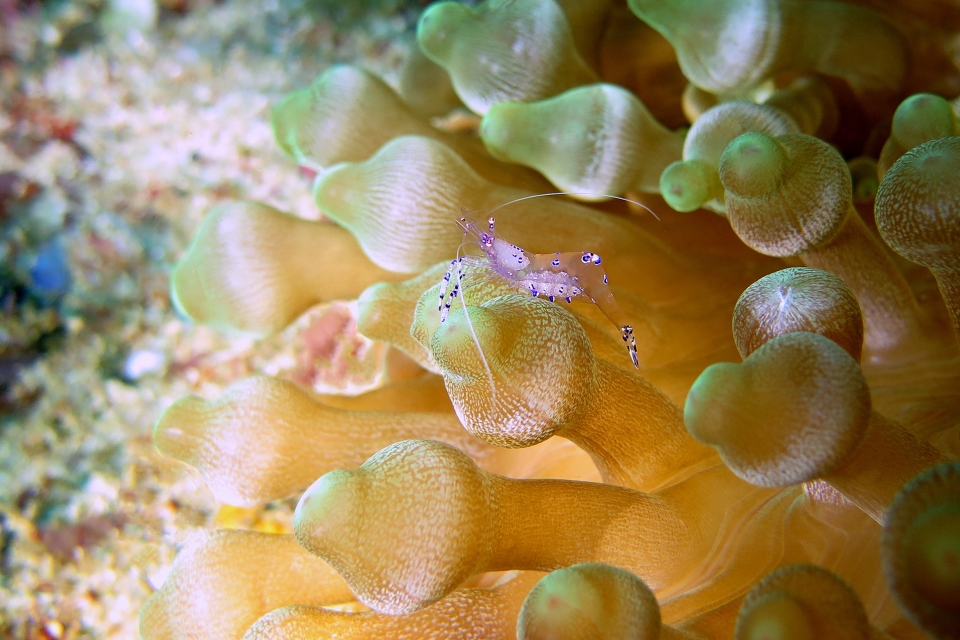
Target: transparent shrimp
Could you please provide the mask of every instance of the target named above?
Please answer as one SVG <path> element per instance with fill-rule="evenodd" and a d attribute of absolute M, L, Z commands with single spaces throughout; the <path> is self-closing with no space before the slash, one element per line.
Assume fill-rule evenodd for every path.
<path fill-rule="evenodd" d="M 462 296 L 463 282 L 462 270 L 464 266 L 478 267 L 505 282 L 536 297 L 544 297 L 553 302 L 579 300 L 596 304 L 602 313 L 619 329 L 633 364 L 639 368 L 633 327 L 617 302 L 610 288 L 600 255 L 589 251 L 540 254 L 529 252 L 496 236 L 495 219 L 491 216 L 483 227 L 464 216 L 458 222 L 464 232 L 464 244 L 476 245 L 484 254 L 480 256 L 459 256 L 452 261 L 440 284 L 438 309 L 444 322 L 455 299 Z M 506 203 L 494 209 L 491 213 L 505 206 L 530 198 L 574 194 L 552 193 L 529 196 Z M 625 198 L 610 196 L 637 204 L 656 216 L 648 207 Z M 451 280 L 454 287 L 447 293 Z"/>

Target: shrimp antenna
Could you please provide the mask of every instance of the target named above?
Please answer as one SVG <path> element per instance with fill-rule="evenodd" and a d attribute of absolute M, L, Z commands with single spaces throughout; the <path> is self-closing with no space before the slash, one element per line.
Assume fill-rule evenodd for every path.
<path fill-rule="evenodd" d="M 630 203 L 638 206 L 650 213 L 656 220 L 661 221 L 658 215 L 649 207 L 635 200 L 624 197 L 614 195 L 593 193 L 594 192 L 550 192 L 548 193 L 534 194 L 518 198 L 499 205 L 488 211 L 489 215 L 497 211 L 510 205 L 523 201 L 536 198 L 555 196 L 601 196 Z"/>
<path fill-rule="evenodd" d="M 456 268 L 457 286 L 459 290 L 459 296 L 464 314 L 465 319 L 484 368 L 487 375 L 488 383 L 490 387 L 492 399 L 492 405 L 496 406 L 497 398 L 496 388 L 492 371 L 486 358 L 469 314 L 464 295 L 464 291 L 462 279 L 462 271 L 460 259 L 460 253 L 465 243 L 461 243 L 457 248 L 456 257 Z"/>

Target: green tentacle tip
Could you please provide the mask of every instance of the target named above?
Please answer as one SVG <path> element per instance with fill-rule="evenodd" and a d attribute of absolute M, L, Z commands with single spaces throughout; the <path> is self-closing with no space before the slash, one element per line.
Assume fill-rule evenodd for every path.
<path fill-rule="evenodd" d="M 934 638 L 960 638 L 960 460 L 930 467 L 906 484 L 888 509 L 882 541 L 882 559 L 891 591 L 909 617 Z"/>
<path fill-rule="evenodd" d="M 960 132 L 960 121 L 950 102 L 935 94 L 921 93 L 912 95 L 903 101 L 895 112 L 891 127 L 893 136 L 907 150 L 930 140 L 956 135 Z"/>
<path fill-rule="evenodd" d="M 718 175 L 702 162 L 694 161 L 676 161 L 668 166 L 661 175 L 660 182 L 660 191 L 664 199 L 670 207 L 679 212 L 690 212 L 700 208 L 708 201 L 722 194 L 722 188 L 720 184 Z"/>
<path fill-rule="evenodd" d="M 762 197 L 772 191 L 780 182 L 787 163 L 786 153 L 781 144 L 771 137 L 758 132 L 748 132 L 734 139 L 723 152 L 720 165 L 720 175 L 725 189 L 745 198 Z"/>
<path fill-rule="evenodd" d="M 446 66 L 455 35 L 460 23 L 474 14 L 472 9 L 458 2 L 440 2 L 432 5 L 423 12 L 418 22 L 416 35 L 420 49 L 429 59 L 442 66 Z"/>

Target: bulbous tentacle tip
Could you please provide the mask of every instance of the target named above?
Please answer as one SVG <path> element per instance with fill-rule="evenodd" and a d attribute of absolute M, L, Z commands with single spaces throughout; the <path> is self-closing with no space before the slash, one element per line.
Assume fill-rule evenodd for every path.
<path fill-rule="evenodd" d="M 942 609 L 960 615 L 960 507 L 929 515 L 916 524 L 909 533 L 905 548 L 908 558 L 911 579 L 915 587 L 929 602 Z"/>
<path fill-rule="evenodd" d="M 837 343 L 856 360 L 860 360 L 863 345 L 864 323 L 858 300 L 851 289 L 835 275 L 816 269 L 805 267 L 796 267 L 778 271 L 763 277 L 748 287 L 737 301 L 733 318 L 733 333 L 737 348 L 743 358 L 747 357 L 763 344 L 779 335 L 797 331 L 802 331 L 821 334 Z"/>
<path fill-rule="evenodd" d="M 171 303 L 178 315 L 193 322 L 202 323 L 206 321 L 203 311 L 208 304 L 203 293 L 203 289 L 198 284 L 198 277 L 194 270 L 192 262 L 186 257 L 175 266 L 170 275 L 169 292 Z"/>
<path fill-rule="evenodd" d="M 193 450 L 198 442 L 193 429 L 197 421 L 210 410 L 210 402 L 195 396 L 188 396 L 179 400 L 165 410 L 153 427 L 153 438 L 155 446 L 161 454 L 191 463 L 187 452 Z"/>
<path fill-rule="evenodd" d="M 720 163 L 720 177 L 725 189 L 725 207 L 733 229 L 744 242 L 758 252 L 779 257 L 803 255 L 812 250 L 825 247 L 840 235 L 852 206 L 852 181 L 849 169 L 837 150 L 824 141 L 809 135 L 795 134 L 772 137 L 755 131 L 737 137 L 724 150 Z M 859 249 L 854 256 L 873 259 L 871 251 Z"/>
<path fill-rule="evenodd" d="M 870 420 L 871 406 L 869 389 L 857 362 L 833 341 L 815 333 L 793 332 L 770 340 L 754 352 L 741 364 L 720 363 L 708 367 L 693 385 L 684 408 L 684 422 L 693 436 L 718 449 L 723 460 L 734 473 L 748 482 L 760 486 L 789 486 L 828 474 L 845 462 L 863 438 Z"/>
<path fill-rule="evenodd" d="M 960 341 L 960 179 L 960 135 L 929 141 L 905 153 L 884 176 L 879 187 L 875 204 L 877 226 L 884 241 L 896 252 L 908 260 L 930 268 L 934 273 L 957 336 Z"/>
<path fill-rule="evenodd" d="M 885 242 L 896 252 L 907 259 L 933 269 L 960 269 L 960 179 L 960 135 L 930 141 L 910 150 L 899 159 L 884 176 L 877 193 L 875 208 L 878 229 Z"/>
<path fill-rule="evenodd" d="M 459 2 L 437 2 L 428 7 L 421 15 L 418 21 L 416 36 L 420 49 L 430 60 L 442 66 L 447 66 L 451 48 L 459 30 L 464 22 L 475 16 L 475 12 L 469 7 Z"/>
<path fill-rule="evenodd" d="M 954 461 L 927 469 L 908 483 L 896 498 L 888 511 L 882 541 L 882 560 L 891 590 L 912 621 L 936 638 L 955 638 L 960 636 L 960 462 Z"/>
<path fill-rule="evenodd" d="M 260 617 L 277 608 L 296 602 L 317 606 L 337 604 L 354 600 L 346 585 L 328 564 L 306 552 L 291 535 L 265 533 L 233 529 L 219 529 L 196 532 L 184 542 L 162 587 L 148 598 L 141 609 L 139 620 L 140 637 L 144 640 L 172 640 L 188 638 L 239 638 Z"/>
<path fill-rule="evenodd" d="M 496 310 L 491 312 L 489 306 L 480 305 L 462 306 L 458 298 L 449 309 L 450 313 L 436 328 L 430 339 L 430 347 L 434 358 L 438 363 L 445 375 L 461 381 L 469 380 L 485 384 L 491 382 L 488 378 L 494 374 L 489 365 L 491 360 L 499 362 L 503 356 L 509 357 L 510 343 L 506 334 L 499 325 L 502 320 L 496 316 Z"/>
<path fill-rule="evenodd" d="M 723 441 L 723 421 L 707 418 L 718 411 L 718 406 L 724 412 L 728 410 L 724 395 L 735 395 L 732 388 L 740 384 L 738 365 L 731 363 L 716 363 L 707 367 L 695 381 L 688 392 L 684 406 L 684 422 L 689 433 L 699 441 L 712 446 L 719 446 Z"/>
<path fill-rule="evenodd" d="M 782 567 L 771 573 L 758 583 L 745 597 L 738 616 L 735 633 L 736 640 L 806 640 L 815 638 L 819 640 L 867 640 L 873 636 L 867 614 L 857 594 L 843 579 L 822 567 L 810 564 L 800 564 Z"/>
<path fill-rule="evenodd" d="M 362 479 L 357 477 L 357 472 L 352 470 L 334 470 L 323 475 L 301 495 L 294 513 L 294 528 L 297 539 L 307 550 L 322 556 L 323 542 L 349 533 L 353 515 L 351 511 L 362 485 Z"/>
<path fill-rule="evenodd" d="M 557 304 L 523 295 L 511 294 L 490 300 L 481 305 L 455 310 L 432 336 L 430 344 L 434 358 L 443 372 L 446 387 L 458 415 L 467 430 L 489 443 L 508 448 L 528 447 L 547 439 L 576 417 L 585 406 L 595 380 L 595 361 L 592 349 L 583 329 L 572 315 Z"/>
<path fill-rule="evenodd" d="M 515 137 L 515 121 L 523 114 L 523 103 L 500 102 L 491 106 L 481 120 L 478 133 L 487 150 L 494 158 L 506 162 L 512 162 L 511 149 L 511 139 Z"/>
<path fill-rule="evenodd" d="M 171 302 L 180 314 L 197 323 L 209 324 L 222 329 L 231 328 L 245 330 L 249 324 L 256 324 L 256 319 L 242 316 L 251 315 L 243 292 L 222 275 L 226 267 L 233 266 L 231 262 L 249 246 L 244 246 L 239 250 L 231 246 L 254 230 L 268 232 L 273 220 L 285 215 L 269 206 L 254 202 L 237 201 L 215 207 L 207 214 L 187 252 L 172 270 L 170 281 Z"/>
<path fill-rule="evenodd" d="M 394 91 L 374 74 L 352 65 L 338 64 L 332 66 L 322 73 L 308 86 L 288 94 L 271 109 L 270 122 L 275 141 L 285 154 L 300 165 L 317 171 L 341 161 L 359 161 L 368 157 L 393 136 L 402 133 L 415 133 L 418 129 L 418 122 L 406 109 Z M 375 126 L 370 123 L 374 118 L 378 119 Z"/>
<path fill-rule="evenodd" d="M 910 96 L 899 105 L 894 115 L 891 127 L 891 135 L 903 149 L 908 150 L 932 140 L 958 135 L 960 131 L 960 120 L 951 103 L 939 96 L 927 93 L 921 93 Z"/>
<path fill-rule="evenodd" d="M 210 401 L 194 396 L 184 398 L 171 405 L 162 415 L 154 427 L 154 444 L 159 451 L 197 469 L 219 503 L 250 507 L 287 496 L 303 488 L 318 475 L 315 466 L 303 467 L 301 461 L 290 459 L 291 451 L 304 444 L 304 422 L 313 427 L 318 418 L 335 422 L 336 418 L 324 413 L 324 407 L 293 383 L 263 376 L 255 376 L 232 383 L 217 400 Z M 281 471 L 275 465 L 283 459 L 288 466 Z M 322 436 L 323 428 L 306 437 Z M 252 433 L 258 433 L 256 441 L 245 437 Z M 321 455 L 312 460 L 323 460 Z"/>
<path fill-rule="evenodd" d="M 736 640 L 814 640 L 818 638 L 808 615 L 801 604 L 787 593 L 775 592 L 757 600 L 747 610 L 742 610 L 737 623 Z"/>
<path fill-rule="evenodd" d="M 361 169 L 362 165 L 356 163 L 340 162 L 327 168 L 318 175 L 312 184 L 313 198 L 322 213 L 345 227 L 350 228 L 351 210 L 356 206 L 355 195 L 363 186 L 365 180 Z"/>
<path fill-rule="evenodd" d="M 734 139 L 726 148 L 721 157 L 719 173 L 724 189 L 742 198 L 762 198 L 775 191 L 782 179 L 788 163 L 786 150 L 775 138 L 759 132 L 748 132 Z"/>
<path fill-rule="evenodd" d="M 632 638 L 638 640 L 659 640 L 661 633 L 660 609 L 654 595 L 642 580 L 628 571 L 603 563 L 582 563 L 554 571 L 543 577 L 530 592 L 525 600 L 517 622 L 517 640 L 536 640 L 563 639 L 600 640 L 604 638 Z"/>
<path fill-rule="evenodd" d="M 694 160 L 672 162 L 662 173 L 660 179 L 660 193 L 669 206 L 678 212 L 689 212 L 697 210 L 710 200 L 723 195 L 723 187 L 716 172 L 711 170 L 705 163 Z"/>
<path fill-rule="evenodd" d="M 438 600 L 476 572 L 474 558 L 487 542 L 488 513 L 486 476 L 466 454 L 452 446 L 430 440 L 404 440 L 382 449 L 356 470 L 337 470 L 324 475 L 302 495 L 294 514 L 294 533 L 303 547 L 323 558 L 341 574 L 361 602 L 378 612 L 396 615 L 415 612 Z M 423 549 L 432 549 L 430 557 L 424 557 Z"/>

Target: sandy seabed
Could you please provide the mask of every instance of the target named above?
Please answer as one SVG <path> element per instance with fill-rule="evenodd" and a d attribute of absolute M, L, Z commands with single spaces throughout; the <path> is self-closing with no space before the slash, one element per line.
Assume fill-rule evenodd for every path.
<path fill-rule="evenodd" d="M 39 242 L 52 242 L 62 251 L 70 282 L 53 302 L 39 303 L 5 285 L 0 314 L 0 638 L 135 638 L 139 604 L 164 581 L 178 546 L 194 531 L 213 525 L 288 531 L 293 503 L 276 503 L 261 510 L 219 509 L 196 471 L 159 455 L 152 446 L 151 426 L 168 405 L 189 393 L 214 398 L 227 383 L 254 372 L 304 379 L 324 376 L 297 348 L 297 339 L 312 317 L 266 341 L 222 335 L 178 318 L 168 299 L 168 276 L 206 212 L 221 202 L 252 198 L 306 217 L 318 217 L 310 196 L 310 180 L 276 149 L 269 126 L 269 108 L 285 93 L 306 84 L 333 62 L 359 63 L 392 81 L 412 32 L 409 18 L 378 15 L 345 29 L 269 0 L 232 0 L 226 4 L 187 6 L 184 16 L 163 11 L 156 29 L 107 33 L 67 54 L 55 47 L 62 34 L 36 9 L 5 5 L 0 40 L 0 185 L 6 207 L 0 206 L 4 273 L 28 272 Z M 324 350 L 352 340 L 349 322 L 333 322 L 339 333 Z"/>

